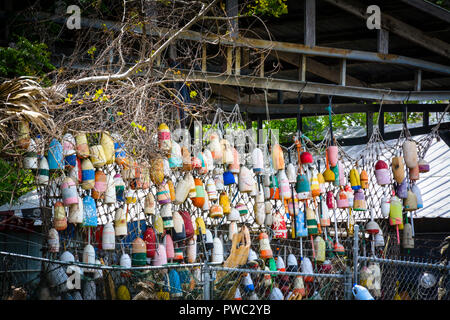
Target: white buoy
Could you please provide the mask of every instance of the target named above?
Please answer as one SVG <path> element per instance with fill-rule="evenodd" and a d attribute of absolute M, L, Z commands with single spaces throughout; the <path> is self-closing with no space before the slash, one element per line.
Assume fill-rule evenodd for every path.
<path fill-rule="evenodd" d="M 112 223 L 109 222 L 104 225 L 102 235 L 102 249 L 105 250 L 114 250 L 115 248 L 115 231 Z"/>
<path fill-rule="evenodd" d="M 215 237 L 213 241 L 212 261 L 213 262 L 222 263 L 224 259 L 223 249 L 223 245 L 221 240 L 217 237 Z"/>

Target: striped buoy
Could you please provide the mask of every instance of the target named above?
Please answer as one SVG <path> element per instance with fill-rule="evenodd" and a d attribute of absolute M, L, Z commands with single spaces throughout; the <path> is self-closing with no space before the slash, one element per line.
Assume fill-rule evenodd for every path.
<path fill-rule="evenodd" d="M 57 230 L 53 228 L 51 228 L 48 233 L 48 239 L 47 244 L 48 242 L 48 251 L 54 253 L 60 252 L 59 251 L 59 235 Z"/>
<path fill-rule="evenodd" d="M 76 164 L 76 159 L 77 159 L 75 147 L 76 144 L 75 139 L 70 133 L 67 133 L 63 136 L 62 141 L 62 147 L 64 159 L 64 163 L 65 167 L 74 167 Z"/>
<path fill-rule="evenodd" d="M 187 173 L 185 177 L 185 178 L 189 185 L 189 191 L 188 196 L 189 198 L 193 198 L 196 197 L 197 192 L 196 189 L 195 181 L 192 175 L 193 174 Z"/>
<path fill-rule="evenodd" d="M 216 204 L 213 204 L 210 209 L 209 216 L 210 218 L 217 219 L 215 218 L 219 219 L 223 217 L 223 210 L 221 206 Z"/>
<path fill-rule="evenodd" d="M 339 208 L 348 208 L 349 206 L 349 202 L 347 197 L 347 193 L 341 188 L 337 196 L 337 201 L 336 201 L 338 209 Z"/>
<path fill-rule="evenodd" d="M 356 211 L 363 211 L 367 210 L 367 206 L 363 190 L 362 189 L 358 189 L 360 190 L 355 191 L 354 196 L 354 200 L 353 209 Z"/>
<path fill-rule="evenodd" d="M 68 206 L 72 204 L 77 204 L 78 202 L 78 195 L 76 185 L 72 178 L 70 177 L 66 177 L 63 181 L 61 185 L 61 190 L 63 202 L 64 206 Z"/>
<path fill-rule="evenodd" d="M 161 123 L 158 128 L 158 145 L 160 150 L 164 152 L 169 152 L 171 149 L 171 133 L 169 128 L 165 123 Z"/>
<path fill-rule="evenodd" d="M 95 145 L 91 147 L 90 148 L 90 159 L 92 163 L 92 164 L 95 168 L 99 168 L 105 165 L 106 163 L 106 158 L 102 145 Z"/>
<path fill-rule="evenodd" d="M 123 141 L 122 137 L 117 133 L 112 133 L 111 136 L 114 142 L 114 153 L 115 163 L 121 166 L 125 165 L 127 161 L 126 156 L 125 148 L 125 144 Z"/>
<path fill-rule="evenodd" d="M 287 231 L 286 222 L 283 215 L 278 211 L 273 215 L 273 222 L 272 229 L 274 233 L 274 238 L 277 239 L 286 239 L 287 237 Z"/>
<path fill-rule="evenodd" d="M 297 198 L 300 200 L 305 200 L 311 198 L 311 191 L 309 182 L 307 176 L 304 174 L 299 174 L 297 177 L 296 186 Z"/>
<path fill-rule="evenodd" d="M 139 237 L 137 237 L 132 243 L 132 257 L 131 255 L 132 261 L 132 266 L 142 266 L 146 265 L 147 259 L 146 260 L 147 255 L 147 251 L 145 242 Z"/>
<path fill-rule="evenodd" d="M 124 196 L 125 188 L 125 183 L 122 178 L 120 174 L 119 175 L 118 173 L 114 175 L 114 184 L 115 188 L 116 200 L 120 202 L 124 202 L 125 200 Z"/>
<path fill-rule="evenodd" d="M 270 175 L 269 177 L 270 185 L 269 183 L 270 199 L 280 200 L 279 193 L 279 187 L 278 180 L 276 176 L 277 175 Z"/>
<path fill-rule="evenodd" d="M 109 222 L 104 225 L 102 233 L 102 249 L 105 250 L 115 250 L 115 232 L 113 224 Z"/>
<path fill-rule="evenodd" d="M 82 159 L 86 159 L 87 158 L 90 156 L 90 152 L 87 140 L 86 134 L 81 132 L 75 135 L 76 145 L 76 152 L 78 157 Z"/>
<path fill-rule="evenodd" d="M 207 193 L 205 191 L 205 199 L 203 207 L 202 205 L 202 210 L 206 212 L 209 212 L 211 206 L 211 202 L 210 201 Z"/>
<path fill-rule="evenodd" d="M 361 187 L 360 175 L 357 169 L 355 168 L 354 168 L 350 170 L 350 180 L 351 186 L 353 190 L 359 190 Z"/>
<path fill-rule="evenodd" d="M 184 221 L 182 217 L 178 211 L 174 211 L 173 214 L 173 222 L 174 226 L 172 232 L 173 240 L 176 241 L 183 240 L 186 238 L 186 234 L 185 230 Z"/>
<path fill-rule="evenodd" d="M 311 195 L 312 197 L 316 197 L 320 196 L 321 192 L 319 183 L 317 175 L 317 172 L 315 172 L 312 176 L 310 181 L 311 187 Z"/>
<path fill-rule="evenodd" d="M 67 227 L 67 219 L 65 209 L 63 203 L 58 201 L 54 205 L 54 216 L 53 227 L 58 231 L 62 231 L 66 229 Z"/>
<path fill-rule="evenodd" d="M 82 182 L 82 177 L 81 162 L 80 158 L 76 157 L 75 166 L 70 168 L 69 171 L 69 177 L 71 177 L 77 186 Z"/>
<path fill-rule="evenodd" d="M 306 223 L 308 231 L 308 235 L 317 235 L 318 233 L 318 229 L 316 217 L 314 211 L 309 207 L 307 207 L 305 211 L 306 213 Z"/>
<path fill-rule="evenodd" d="M 318 204 L 321 206 L 321 210 L 320 225 L 323 227 L 328 227 L 331 225 L 331 221 L 329 213 L 328 208 L 325 202 L 325 199 L 321 199 L 320 203 Z"/>
<path fill-rule="evenodd" d="M 418 162 L 419 170 L 420 173 L 424 173 L 429 172 L 430 168 L 429 164 L 425 159 L 421 158 Z"/>
<path fill-rule="evenodd" d="M 95 171 L 94 167 L 91 162 L 90 159 L 83 159 L 82 164 L 81 162 L 82 176 L 82 181 L 81 185 L 82 189 L 87 190 L 93 189 L 95 184 Z"/>
<path fill-rule="evenodd" d="M 250 273 L 247 273 L 245 277 L 243 279 L 243 287 L 245 292 L 250 293 L 248 292 L 253 292 L 255 288 L 253 282 L 251 278 Z"/>
<path fill-rule="evenodd" d="M 243 216 L 247 214 L 248 214 L 248 209 L 246 205 L 242 203 L 238 203 L 236 206 L 236 211 L 237 209 L 239 213 L 241 215 L 239 216 Z"/>
<path fill-rule="evenodd" d="M 194 181 L 196 193 L 196 196 L 192 198 L 191 197 L 192 203 L 193 205 L 198 208 L 202 208 L 204 204 L 205 200 L 205 192 L 204 188 L 203 183 L 200 179 L 196 178 L 195 177 Z"/>
<path fill-rule="evenodd" d="M 375 165 L 375 173 L 376 179 L 378 184 L 382 186 L 390 184 L 391 182 L 388 166 L 383 160 L 378 160 Z"/>
<path fill-rule="evenodd" d="M 83 211 L 84 213 L 83 226 L 92 227 L 96 227 L 97 225 L 97 211 L 95 201 L 92 197 L 86 195 L 83 199 Z"/>
<path fill-rule="evenodd" d="M 64 169 L 63 154 L 63 148 L 60 142 L 56 139 L 52 139 L 49 146 L 48 154 L 47 158 L 50 171 L 51 170 Z"/>
<path fill-rule="evenodd" d="M 169 187 L 167 183 L 163 183 L 158 186 L 156 194 L 157 200 L 160 205 L 163 205 L 171 203 L 171 200 Z"/>
<path fill-rule="evenodd" d="M 170 155 L 168 159 L 170 167 L 171 168 L 180 168 L 183 166 L 181 148 L 180 146 L 176 141 L 172 140 L 171 145 L 171 150 Z"/>
<path fill-rule="evenodd" d="M 83 205 L 83 201 L 81 197 L 77 195 L 77 203 L 69 206 L 69 211 L 68 222 L 74 224 L 79 224 L 83 223 L 83 218 L 84 212 Z"/>
<path fill-rule="evenodd" d="M 104 194 L 107 188 L 107 178 L 105 174 L 100 170 L 96 170 L 95 174 L 95 178 L 94 187 L 91 194 L 92 198 L 98 200 L 98 199 L 102 199 L 104 198 Z"/>
<path fill-rule="evenodd" d="M 161 206 L 160 215 L 163 221 L 163 225 L 164 229 L 168 229 L 173 228 L 173 221 L 172 208 L 172 204 L 170 203 L 168 203 Z"/>
<path fill-rule="evenodd" d="M 261 174 L 264 170 L 264 159 L 263 154 L 260 148 L 255 148 L 252 152 L 252 162 L 253 172 L 256 174 Z"/>
<path fill-rule="evenodd" d="M 206 187 L 206 191 L 210 200 L 217 200 L 218 198 L 218 196 L 216 186 L 214 180 L 211 178 L 210 177 L 207 181 Z"/>
<path fill-rule="evenodd" d="M 39 161 L 39 166 L 37 182 L 40 185 L 44 185 L 48 184 L 49 178 L 49 169 L 48 162 L 46 157 L 42 157 Z"/>
<path fill-rule="evenodd" d="M 260 256 L 263 259 L 268 259 L 273 258 L 273 254 L 269 241 L 268 236 L 265 232 L 261 232 L 259 235 Z"/>
<path fill-rule="evenodd" d="M 28 147 L 26 152 L 24 153 L 23 164 L 24 169 L 38 169 L 38 157 L 36 144 L 34 140 L 30 138 L 30 143 Z"/>

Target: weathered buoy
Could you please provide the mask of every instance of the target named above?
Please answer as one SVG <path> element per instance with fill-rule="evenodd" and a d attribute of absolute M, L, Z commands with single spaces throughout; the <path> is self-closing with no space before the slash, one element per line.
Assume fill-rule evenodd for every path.
<path fill-rule="evenodd" d="M 67 227 L 67 219 L 65 209 L 63 203 L 58 201 L 54 205 L 54 212 L 53 227 L 58 231 L 62 231 L 66 229 Z"/>
<path fill-rule="evenodd" d="M 124 202 L 125 200 L 124 194 L 125 190 L 125 183 L 122 178 L 120 174 L 115 174 L 114 177 L 114 183 L 116 196 L 116 200 L 120 202 Z"/>
<path fill-rule="evenodd" d="M 284 155 L 280 145 L 277 143 L 272 146 L 272 165 L 275 171 L 280 170 L 284 170 L 285 168 Z"/>
<path fill-rule="evenodd" d="M 322 237 L 320 236 L 316 236 L 314 240 L 314 244 L 315 256 L 315 260 L 320 263 L 325 261 L 325 252 L 326 244 Z"/>
<path fill-rule="evenodd" d="M 39 168 L 38 172 L 37 183 L 40 185 L 44 185 L 48 184 L 49 178 L 49 169 L 48 162 L 46 157 L 42 157 L 39 161 Z"/>
<path fill-rule="evenodd" d="M 185 230 L 184 221 L 182 217 L 178 211 L 174 211 L 172 215 L 173 215 L 173 222 L 174 226 L 172 232 L 173 240 L 176 241 L 184 240 L 186 238 L 186 234 Z"/>
<path fill-rule="evenodd" d="M 418 209 L 423 208 L 423 204 L 422 195 L 420 190 L 416 184 L 413 184 L 411 188 L 411 191 L 416 195 L 417 201 L 417 207 Z"/>
<path fill-rule="evenodd" d="M 86 190 L 90 190 L 94 188 L 95 182 L 95 171 L 94 167 L 91 162 L 90 159 L 83 159 L 82 164 L 81 162 L 82 174 L 82 181 L 81 185 L 82 189 Z"/>
<path fill-rule="evenodd" d="M 164 180 L 164 160 L 161 158 L 154 158 L 156 159 L 152 159 L 151 163 L 150 176 L 151 181 L 156 185 L 160 185 Z"/>
<path fill-rule="evenodd" d="M 48 233 L 48 241 L 47 239 L 48 247 L 48 251 L 54 253 L 60 252 L 59 251 L 59 236 L 58 232 L 55 228 L 51 228 Z"/>
<path fill-rule="evenodd" d="M 349 206 L 348 198 L 347 197 L 347 193 L 341 188 L 337 196 L 337 207 L 340 208 L 348 208 Z"/>
<path fill-rule="evenodd" d="M 283 215 L 279 212 L 277 211 L 273 216 L 273 222 L 272 229 L 274 233 L 274 238 L 277 239 L 286 239 L 287 237 L 287 231 L 286 222 Z"/>
<path fill-rule="evenodd" d="M 222 208 L 223 210 L 223 214 L 228 215 L 231 211 L 231 207 L 230 200 L 226 192 L 222 191 L 220 194 L 219 200 L 219 204 Z"/>
<path fill-rule="evenodd" d="M 147 227 L 146 231 L 144 232 L 143 239 L 145 241 L 146 245 L 146 256 L 151 259 L 155 257 L 156 251 L 157 241 L 155 232 L 153 228 L 151 227 Z"/>
<path fill-rule="evenodd" d="M 96 170 L 95 174 L 95 178 L 94 187 L 91 194 L 92 198 L 98 200 L 98 199 L 102 199 L 104 198 L 104 194 L 107 188 L 107 178 L 105 174 L 100 170 Z"/>
<path fill-rule="evenodd" d="M 146 256 L 147 258 L 147 252 L 146 245 L 144 241 L 144 240 L 139 237 L 137 237 L 132 243 L 132 266 L 145 266 L 147 261 Z"/>
<path fill-rule="evenodd" d="M 328 146 L 327 150 L 326 151 L 328 158 L 329 164 L 331 167 L 335 167 L 337 163 L 338 159 L 338 147 L 336 146 Z"/>
<path fill-rule="evenodd" d="M 194 178 L 195 188 L 196 192 L 196 196 L 192 198 L 191 197 L 192 203 L 195 207 L 202 208 L 205 202 L 205 192 L 204 188 L 203 183 L 200 179 L 196 178 Z"/>
<path fill-rule="evenodd" d="M 309 182 L 307 176 L 304 174 L 300 174 L 297 176 L 296 187 L 297 197 L 299 200 L 303 200 L 311 198 L 311 192 Z"/>
<path fill-rule="evenodd" d="M 90 152 L 87 140 L 86 134 L 82 132 L 75 134 L 76 146 L 76 152 L 78 157 L 82 159 L 85 159 L 89 157 L 90 156 Z"/>
<path fill-rule="evenodd" d="M 221 147 L 222 151 L 222 164 L 224 164 L 226 166 L 231 165 L 233 162 L 233 155 L 232 148 L 230 142 L 226 139 L 221 139 L 220 142 Z"/>
<path fill-rule="evenodd" d="M 353 190 L 359 190 L 361 187 L 360 175 L 357 169 L 355 168 L 354 168 L 350 170 L 350 180 L 351 186 Z"/>
<path fill-rule="evenodd" d="M 51 170 L 64 169 L 63 154 L 63 148 L 60 142 L 56 139 L 52 139 L 49 146 L 48 154 L 47 158 L 50 171 Z"/>
<path fill-rule="evenodd" d="M 404 181 L 405 177 L 405 171 L 403 161 L 403 157 L 399 156 L 397 156 L 392 158 L 392 169 L 394 177 L 394 179 L 397 183 L 401 183 Z"/>
<path fill-rule="evenodd" d="M 257 148 L 255 148 L 252 152 L 252 164 L 253 172 L 256 174 L 261 174 L 264 170 L 264 158 L 261 149 Z"/>
<path fill-rule="evenodd" d="M 28 149 L 28 148 L 30 144 L 30 132 L 29 125 L 28 121 L 23 120 L 19 120 L 18 123 L 18 129 L 17 146 L 20 148 L 24 150 Z"/>
<path fill-rule="evenodd" d="M 172 209 L 172 205 L 173 204 L 170 203 L 162 205 L 160 212 L 160 215 L 162 219 L 164 229 L 168 229 L 173 228 L 173 220 Z"/>
<path fill-rule="evenodd" d="M 255 222 L 260 225 L 262 226 L 265 222 L 265 216 L 266 218 L 265 209 L 264 196 L 262 192 L 259 192 L 256 197 L 254 206 Z"/>
<path fill-rule="evenodd" d="M 309 207 L 307 207 L 305 211 L 306 215 L 306 223 L 308 231 L 308 235 L 316 235 L 319 233 L 318 228 L 315 212 Z"/>
<path fill-rule="evenodd" d="M 424 173 L 429 172 L 430 168 L 429 164 L 425 159 L 421 158 L 418 163 L 419 167 L 419 171 L 420 173 Z"/>
<path fill-rule="evenodd" d="M 382 160 L 378 160 L 375 165 L 375 173 L 376 179 L 378 184 L 382 186 L 387 185 L 391 183 L 390 173 L 389 172 L 388 165 Z"/>
<path fill-rule="evenodd" d="M 115 250 L 115 232 L 113 224 L 109 222 L 104 225 L 102 233 L 102 249 L 105 250 Z"/>
<path fill-rule="evenodd" d="M 417 166 L 413 168 L 409 168 L 409 179 L 411 180 L 415 180 L 413 181 L 419 180 L 420 177 L 419 172 L 419 167 L 417 164 Z"/>
<path fill-rule="evenodd" d="M 414 247 L 414 242 L 412 226 L 410 223 L 405 223 L 404 225 L 403 232 L 402 243 L 402 247 L 406 249 L 413 249 Z"/>
<path fill-rule="evenodd" d="M 224 261 L 223 245 L 221 240 L 217 237 L 216 236 L 213 240 L 212 260 L 212 262 L 221 263 Z"/>
<path fill-rule="evenodd" d="M 24 153 L 23 164 L 24 169 L 38 169 L 38 160 L 37 147 L 35 141 L 32 139 L 30 139 L 30 143 L 28 147 L 26 152 Z"/>
<path fill-rule="evenodd" d="M 115 218 L 114 222 L 115 226 L 115 235 L 118 236 L 126 236 L 128 232 L 127 231 L 127 226 L 126 215 L 123 209 L 119 207 L 119 208 L 116 209 L 115 214 Z"/>
<path fill-rule="evenodd" d="M 77 204 L 78 202 L 78 195 L 75 182 L 74 182 L 72 178 L 68 177 L 66 177 L 63 181 L 61 185 L 61 191 L 62 195 L 63 203 L 66 207 L 72 204 Z"/>
<path fill-rule="evenodd" d="M 360 190 L 356 190 L 354 194 L 354 202 L 353 209 L 356 211 L 363 211 L 367 210 L 367 204 L 366 202 L 364 193 L 362 189 L 358 189 Z"/>
<path fill-rule="evenodd" d="M 163 205 L 171 203 L 171 200 L 169 187 L 167 183 L 161 183 L 157 188 L 156 196 L 158 201 L 159 205 Z"/>
<path fill-rule="evenodd" d="M 223 217 L 223 210 L 221 206 L 216 204 L 213 204 L 210 209 L 209 216 L 210 218 L 217 219 L 215 218 L 219 219 Z"/>
<path fill-rule="evenodd" d="M 404 210 L 407 211 L 414 211 L 418 209 L 417 201 L 417 197 L 415 193 L 410 190 L 408 190 L 407 193 L 407 197 L 404 201 L 403 206 L 404 204 Z"/>
<path fill-rule="evenodd" d="M 81 197 L 77 195 L 77 203 L 75 204 L 70 205 L 69 208 L 68 222 L 74 224 L 79 224 L 83 223 L 83 218 L 84 212 L 83 205 L 83 201 Z"/>
<path fill-rule="evenodd" d="M 334 196 L 332 191 L 328 191 L 326 195 L 326 202 L 328 209 L 334 209 L 335 207 L 335 201 Z"/>
<path fill-rule="evenodd" d="M 273 258 L 273 254 L 268 237 L 268 236 L 265 232 L 261 232 L 259 235 L 260 257 L 263 259 L 268 259 Z"/>
<path fill-rule="evenodd" d="M 368 189 L 369 185 L 369 180 L 367 172 L 363 169 L 362 171 L 361 169 L 360 178 L 361 188 L 364 189 Z"/>
<path fill-rule="evenodd" d="M 413 140 L 407 140 L 402 144 L 403 155 L 405 162 L 406 166 L 409 168 L 413 168 L 417 166 L 418 165 L 418 161 L 417 146 L 415 141 Z"/>
<path fill-rule="evenodd" d="M 243 166 L 240 169 L 238 183 L 239 191 L 242 193 L 250 193 L 253 189 L 255 182 L 252 176 L 252 173 L 247 167 Z"/>
<path fill-rule="evenodd" d="M 169 128 L 165 123 L 161 123 L 158 128 L 158 145 L 160 150 L 164 152 L 169 152 L 171 149 L 171 133 Z"/>
<path fill-rule="evenodd" d="M 280 195 L 282 200 L 287 200 L 291 199 L 291 190 L 290 186 L 289 181 L 285 172 L 285 170 L 279 170 L 277 174 L 277 179 L 279 182 Z"/>
<path fill-rule="evenodd" d="M 187 247 L 187 259 L 188 263 L 195 263 L 197 254 L 197 246 L 196 235 L 193 236 L 193 237 L 188 240 Z"/>
<path fill-rule="evenodd" d="M 172 260 L 174 257 L 175 256 L 174 247 L 173 241 L 170 235 L 171 234 L 166 234 L 163 239 L 163 246 L 164 246 L 166 250 L 166 254 L 167 260 Z"/>
<path fill-rule="evenodd" d="M 95 145 L 91 147 L 90 148 L 90 159 L 92 163 L 92 164 L 95 168 L 99 168 L 105 165 L 106 163 L 106 158 L 102 145 Z"/>
<path fill-rule="evenodd" d="M 96 227 L 97 225 L 97 211 L 95 201 L 92 197 L 86 195 L 83 199 L 83 209 L 84 213 L 83 218 L 84 216 L 83 222 L 83 226 L 92 227 Z"/>

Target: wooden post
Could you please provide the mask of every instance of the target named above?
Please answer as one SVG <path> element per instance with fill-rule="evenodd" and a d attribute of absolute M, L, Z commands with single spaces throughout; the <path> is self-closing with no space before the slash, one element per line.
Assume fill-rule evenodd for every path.
<path fill-rule="evenodd" d="M 345 86 L 346 84 L 346 59 L 341 59 L 340 62 L 340 84 L 341 86 Z"/>
<path fill-rule="evenodd" d="M 313 47 L 316 45 L 316 34 L 315 30 L 316 20 L 316 5 L 315 0 L 305 0 L 304 3 L 304 44 L 308 46 Z"/>
<path fill-rule="evenodd" d="M 207 56 L 206 45 L 204 42 L 202 45 L 202 72 L 206 72 L 207 70 Z"/>
<path fill-rule="evenodd" d="M 239 14 L 238 9 L 238 0 L 227 0 L 226 3 L 226 9 L 227 17 L 233 17 L 238 15 Z M 229 26 L 230 35 L 233 39 L 237 37 L 239 32 L 238 19 L 236 18 L 231 20 L 230 21 L 230 28 Z"/>
<path fill-rule="evenodd" d="M 264 77 L 264 54 L 262 51 L 260 54 L 260 77 Z"/>
<path fill-rule="evenodd" d="M 235 50 L 235 73 L 236 75 L 240 75 L 241 61 L 241 49 L 240 47 L 236 47 Z"/>
<path fill-rule="evenodd" d="M 378 124 L 380 133 L 383 139 L 384 137 L 384 111 L 381 110 L 379 114 L 379 120 Z"/>
<path fill-rule="evenodd" d="M 381 29 L 377 30 L 377 51 L 380 53 L 384 54 L 388 54 L 389 50 L 389 31 L 388 31 L 385 29 Z"/>
<path fill-rule="evenodd" d="M 299 56 L 299 68 L 298 70 L 299 74 L 298 76 L 300 81 L 306 81 L 306 55 L 303 54 Z"/>
<path fill-rule="evenodd" d="M 250 53 L 249 48 L 245 47 L 242 47 L 242 59 L 241 64 L 244 69 L 248 68 L 249 62 L 249 55 Z"/>
<path fill-rule="evenodd" d="M 371 112 L 366 112 L 366 123 L 367 133 L 367 137 L 369 140 L 373 132 L 373 113 Z"/>
<path fill-rule="evenodd" d="M 232 60 L 233 48 L 230 46 L 228 46 L 227 49 L 227 66 L 226 73 L 227 75 L 231 75 L 232 73 Z"/>
<path fill-rule="evenodd" d="M 415 85 L 414 90 L 417 91 L 421 91 L 422 79 L 422 70 L 418 69 L 415 73 Z"/>

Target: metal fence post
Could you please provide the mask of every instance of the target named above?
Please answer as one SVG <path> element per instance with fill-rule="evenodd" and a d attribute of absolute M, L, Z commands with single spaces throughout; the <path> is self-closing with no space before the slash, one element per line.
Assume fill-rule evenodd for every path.
<path fill-rule="evenodd" d="M 352 290 L 352 273 L 349 267 L 347 267 L 344 273 L 344 300 L 351 300 L 353 299 Z"/>
<path fill-rule="evenodd" d="M 210 288 L 211 281 L 210 272 L 210 268 L 207 262 L 206 261 L 202 269 L 203 278 L 202 276 L 203 282 L 203 300 L 211 300 L 211 286 Z"/>
<path fill-rule="evenodd" d="M 354 284 L 358 284 L 358 266 L 359 246 L 359 225 L 356 224 L 354 227 L 354 232 L 353 251 L 353 282 Z"/>

